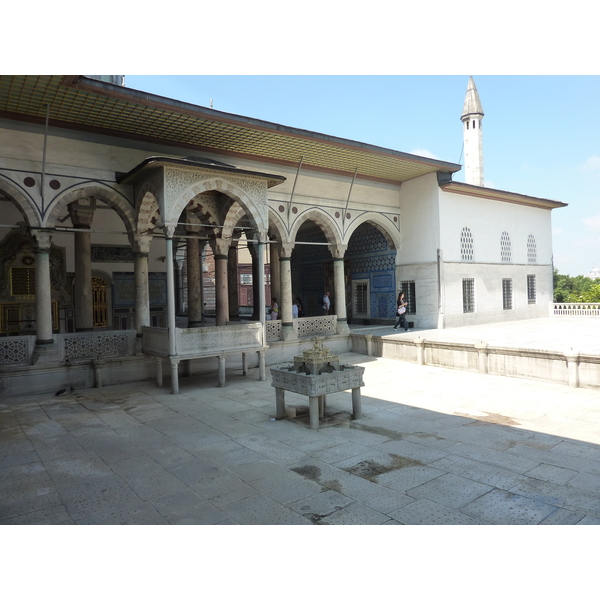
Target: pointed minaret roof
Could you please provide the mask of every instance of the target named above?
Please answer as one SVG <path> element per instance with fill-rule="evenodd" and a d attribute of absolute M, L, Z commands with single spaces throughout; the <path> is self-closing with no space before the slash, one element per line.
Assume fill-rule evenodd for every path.
<path fill-rule="evenodd" d="M 471 115 L 479 115 L 483 116 L 484 114 L 476 87 L 472 76 L 470 76 L 465 97 L 461 119 L 463 119 Z"/>

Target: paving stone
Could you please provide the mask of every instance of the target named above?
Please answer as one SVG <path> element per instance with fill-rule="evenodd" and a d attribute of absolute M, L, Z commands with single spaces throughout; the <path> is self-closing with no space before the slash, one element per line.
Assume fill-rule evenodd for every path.
<path fill-rule="evenodd" d="M 388 516 L 358 502 L 353 503 L 317 521 L 317 524 L 324 525 L 378 525 L 390 520 Z"/>
<path fill-rule="evenodd" d="M 9 467 L 23 465 L 39 461 L 40 459 L 37 453 L 33 450 L 30 451 L 11 454 L 3 458 L 0 458 L 0 470 Z"/>
<path fill-rule="evenodd" d="M 291 464 L 299 461 L 306 457 L 306 453 L 297 450 L 285 444 L 272 439 L 264 435 L 257 436 L 249 436 L 237 439 L 238 443 L 272 460 L 281 464 Z"/>
<path fill-rule="evenodd" d="M 418 499 L 425 498 L 450 508 L 459 508 L 490 491 L 493 487 L 450 473 L 443 475 L 411 489 L 407 491 L 407 495 Z"/>
<path fill-rule="evenodd" d="M 561 508 L 557 508 L 554 512 L 540 522 L 539 525 L 572 525 L 577 524 L 584 518 L 584 514 L 575 512 Z"/>
<path fill-rule="evenodd" d="M 74 522 L 70 517 L 63 503 L 51 505 L 36 511 L 4 519 L 0 519 L 0 525 L 50 525 L 73 524 Z"/>
<path fill-rule="evenodd" d="M 301 525 L 311 524 L 310 520 L 300 515 L 294 511 L 263 495 L 257 495 L 252 497 L 243 499 L 239 501 L 230 503 L 220 507 L 229 517 L 238 523 L 244 525 Z"/>
<path fill-rule="evenodd" d="M 44 464 L 54 483 L 58 487 L 63 487 L 89 479 L 106 476 L 112 473 L 110 469 L 105 463 L 92 453 L 87 454 L 76 458 L 70 457 L 48 461 Z"/>
<path fill-rule="evenodd" d="M 193 488 L 195 492 L 209 502 L 216 506 L 221 506 L 247 498 L 255 496 L 258 494 L 257 490 L 234 476 L 219 472 L 218 476 L 198 482 Z"/>
<path fill-rule="evenodd" d="M 292 472 L 285 473 L 275 473 L 264 478 L 251 481 L 249 485 L 261 493 L 272 498 L 280 503 L 285 504 L 310 496 L 321 491 L 322 487 L 318 484 Z"/>
<path fill-rule="evenodd" d="M 144 512 L 149 505 L 141 500 L 139 496 L 121 479 L 115 475 L 111 475 L 78 483 L 65 488 L 61 488 L 59 492 L 71 518 L 77 522 L 115 524 L 128 523 L 128 515 L 132 517 Z"/>
<path fill-rule="evenodd" d="M 545 464 L 541 464 L 525 473 L 526 476 L 560 484 L 566 484 L 577 475 L 577 472 L 557 466 Z"/>
<path fill-rule="evenodd" d="M 576 525 L 600 525 L 600 517 L 595 518 L 595 517 L 586 516 L 576 523 Z"/>
<path fill-rule="evenodd" d="M 333 490 L 327 490 L 296 501 L 287 506 L 292 509 L 315 522 L 353 503 L 355 501 Z"/>
<path fill-rule="evenodd" d="M 343 443 L 324 449 L 312 450 L 309 448 L 304 447 L 304 451 L 318 459 L 331 464 L 334 464 L 349 458 L 355 457 L 362 454 L 365 454 L 371 451 L 370 447 L 352 442 L 343 441 Z"/>
<path fill-rule="evenodd" d="M 174 514 L 183 512 L 205 503 L 204 499 L 190 489 L 188 489 L 156 498 L 149 501 L 161 515 L 167 517 Z"/>
<path fill-rule="evenodd" d="M 0 519 L 6 519 L 25 515 L 46 509 L 53 506 L 62 505 L 62 501 L 58 493 L 47 488 L 48 492 L 44 494 L 26 498 L 21 498 L 17 501 L 0 503 Z"/>
<path fill-rule="evenodd" d="M 148 500 L 154 497 L 161 496 L 186 489 L 186 485 L 149 457 L 145 456 L 138 456 L 114 462 L 111 466 L 116 473 L 133 489 L 138 496 L 144 500 Z"/>
<path fill-rule="evenodd" d="M 221 523 L 228 520 L 226 514 L 219 508 L 209 503 L 190 508 L 172 515 L 168 516 L 169 523 L 175 525 L 212 525 Z"/>
<path fill-rule="evenodd" d="M 84 450 L 78 441 L 69 433 L 45 438 L 35 437 L 33 443 L 36 452 L 41 460 L 51 460 L 72 455 L 78 455 L 83 454 Z"/>
<path fill-rule="evenodd" d="M 402 524 L 409 525 L 470 525 L 487 524 L 485 521 L 475 519 L 459 511 L 424 498 L 415 501 L 387 515 Z"/>
<path fill-rule="evenodd" d="M 243 462 L 239 464 L 227 464 L 226 470 L 240 479 L 245 482 L 249 482 L 278 474 L 281 475 L 289 473 L 289 470 L 284 466 L 267 459 L 264 459 L 252 462 Z"/>
<path fill-rule="evenodd" d="M 463 507 L 460 511 L 473 517 L 485 520 L 493 524 L 526 525 L 539 523 L 556 511 L 556 507 L 539 501 L 512 493 L 505 490 L 493 490 Z"/>
<path fill-rule="evenodd" d="M 428 464 L 429 466 L 438 469 L 495 487 L 502 489 L 508 489 L 521 482 L 526 480 L 527 477 L 518 473 L 476 461 L 462 456 L 453 455 L 449 455 L 441 459 Z"/>
<path fill-rule="evenodd" d="M 14 486 L 25 487 L 23 486 L 38 485 L 45 486 L 51 483 L 50 477 L 43 463 L 39 461 L 30 463 L 6 467 L 0 470 L 0 490 L 4 490 L 9 489 Z"/>
<path fill-rule="evenodd" d="M 397 491 L 404 492 L 445 474 L 447 471 L 424 465 L 418 465 L 416 466 L 408 466 L 382 474 L 376 477 L 375 482 L 383 486 Z"/>
<path fill-rule="evenodd" d="M 428 447 L 422 444 L 404 440 L 392 440 L 378 446 L 377 450 L 402 457 L 408 459 L 414 460 L 426 464 L 447 456 L 448 452 L 444 450 Z"/>

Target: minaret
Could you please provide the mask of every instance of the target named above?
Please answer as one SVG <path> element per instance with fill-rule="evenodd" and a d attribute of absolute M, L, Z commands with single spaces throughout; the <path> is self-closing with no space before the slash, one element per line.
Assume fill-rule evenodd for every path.
<path fill-rule="evenodd" d="M 484 186 L 483 150 L 482 145 L 482 126 L 481 122 L 484 116 L 480 100 L 473 78 L 470 75 L 461 118 L 463 122 L 464 150 L 465 162 L 465 183 L 481 186 Z"/>

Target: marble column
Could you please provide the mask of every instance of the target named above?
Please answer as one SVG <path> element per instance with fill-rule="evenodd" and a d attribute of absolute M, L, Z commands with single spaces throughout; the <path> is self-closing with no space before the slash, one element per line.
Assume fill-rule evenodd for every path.
<path fill-rule="evenodd" d="M 51 236 L 50 232 L 35 230 L 32 233 L 36 242 L 35 254 L 36 316 L 36 343 L 33 355 L 33 364 L 45 363 L 58 361 L 57 351 L 54 344 L 52 321 L 50 262 Z"/>
<path fill-rule="evenodd" d="M 283 301 L 283 294 L 281 278 L 281 268 L 280 264 L 281 252 L 281 245 L 278 243 L 269 243 L 269 250 L 270 273 L 271 281 L 271 297 L 266 298 L 268 304 L 272 303 L 270 298 L 275 297 L 281 309 Z"/>
<path fill-rule="evenodd" d="M 200 326 L 202 321 L 202 298 L 201 279 L 202 277 L 200 252 L 201 254 L 200 241 L 196 238 L 188 238 L 186 242 L 187 246 L 187 303 L 188 325 L 191 328 Z"/>
<path fill-rule="evenodd" d="M 229 321 L 240 321 L 239 312 L 238 279 L 238 263 L 237 242 L 233 242 L 229 248 L 228 253 L 227 269 L 228 287 L 228 301 Z"/>
<path fill-rule="evenodd" d="M 260 321 L 259 292 L 259 281 L 258 258 L 258 249 L 257 244 L 249 243 L 248 246 L 252 261 L 252 281 L 253 303 L 252 321 Z"/>
<path fill-rule="evenodd" d="M 150 326 L 150 304 L 149 293 L 148 264 L 149 248 L 152 237 L 146 235 L 134 234 L 133 250 L 134 262 L 135 298 L 135 325 L 138 337 L 142 335 L 142 326 Z"/>
<path fill-rule="evenodd" d="M 169 353 L 171 361 L 171 388 L 173 394 L 177 394 L 179 389 L 178 378 L 178 360 L 174 359 L 177 353 L 176 344 L 176 309 L 175 286 L 174 267 L 173 236 L 176 225 L 165 225 L 165 242 L 167 273 L 167 313 L 168 331 Z"/>
<path fill-rule="evenodd" d="M 344 278 L 344 256 L 347 246 L 343 245 L 336 245 L 332 251 L 333 256 L 334 278 L 334 297 L 337 319 L 337 331 L 340 335 L 349 333 L 349 329 L 347 321 L 346 302 L 346 288 Z"/>
<path fill-rule="evenodd" d="M 76 231 L 74 235 L 75 281 L 75 331 L 93 331 L 93 305 L 92 282 L 91 253 L 91 233 L 87 231 Z M 96 199 L 91 197 L 86 199 L 80 199 L 68 205 L 68 210 L 73 226 L 78 229 L 90 230 L 96 205 Z"/>
<path fill-rule="evenodd" d="M 292 307 L 293 298 L 292 293 L 291 262 L 291 254 L 294 246 L 286 244 L 281 247 L 281 251 L 279 252 L 280 292 L 281 297 L 280 301 L 280 305 L 282 313 L 282 338 L 285 340 L 297 340 L 298 336 L 293 326 Z"/>
<path fill-rule="evenodd" d="M 217 239 L 212 242 L 215 264 L 215 291 L 216 313 L 216 326 L 222 326 L 226 325 L 229 317 L 228 298 L 228 290 L 227 267 L 229 246 L 230 240 Z"/>

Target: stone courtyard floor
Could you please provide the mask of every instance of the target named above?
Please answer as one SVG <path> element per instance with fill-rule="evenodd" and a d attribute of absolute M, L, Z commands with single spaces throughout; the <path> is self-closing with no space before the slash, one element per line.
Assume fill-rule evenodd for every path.
<path fill-rule="evenodd" d="M 53 389 L 41 396 L 0 399 L 0 525 L 37 524 L 133 524 L 416 525 L 535 524 L 600 525 L 600 392 L 557 384 L 444 369 L 349 353 L 340 355 L 340 362 L 365 365 L 362 420 L 350 421 L 351 392 L 328 395 L 326 417 L 318 431 L 309 430 L 307 398 L 286 392 L 286 407 L 296 409 L 296 418 L 275 421 L 275 389 L 252 368 L 246 378 L 236 371 L 227 374 L 227 387 L 217 388 L 217 374 L 182 378 L 178 397 L 148 382 L 74 391 L 58 397 Z"/>

